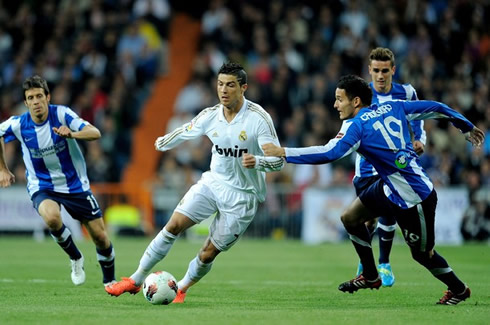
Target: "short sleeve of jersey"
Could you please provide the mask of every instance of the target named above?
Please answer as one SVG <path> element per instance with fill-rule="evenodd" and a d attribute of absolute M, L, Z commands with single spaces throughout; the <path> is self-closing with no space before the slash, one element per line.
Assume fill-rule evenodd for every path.
<path fill-rule="evenodd" d="M 2 123 L 0 123 L 0 137 L 4 137 L 4 142 L 7 143 L 12 141 L 16 139 L 16 137 L 13 131 L 14 127 L 16 127 L 20 122 L 20 117 L 18 116 L 12 116 L 7 120 Z"/>
<path fill-rule="evenodd" d="M 78 116 L 74 111 L 67 107 L 66 106 L 58 105 L 57 108 L 58 119 L 62 124 L 67 126 L 73 131 L 79 131 L 83 129 L 86 125 L 90 125 L 90 123 L 89 123 Z"/>

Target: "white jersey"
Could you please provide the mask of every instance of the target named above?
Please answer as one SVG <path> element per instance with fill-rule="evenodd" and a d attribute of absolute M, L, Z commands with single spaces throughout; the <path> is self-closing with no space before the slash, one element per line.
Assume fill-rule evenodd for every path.
<path fill-rule="evenodd" d="M 77 114 L 67 107 L 59 105 L 49 105 L 47 120 L 39 125 L 35 123 L 28 112 L 18 116 L 14 116 L 0 124 L 0 135 L 7 142 L 17 139 L 21 144 L 23 159 L 26 167 L 27 187 L 28 192 L 31 196 L 39 190 L 48 190 L 61 193 L 79 193 L 91 189 L 87 175 L 85 161 L 76 140 L 64 138 L 54 133 L 53 127 L 67 126 L 73 131 L 80 131 L 89 123 L 79 118 Z"/>
<path fill-rule="evenodd" d="M 162 137 L 157 139 L 157 150 L 166 151 L 175 147 L 184 141 L 196 138 L 204 134 L 213 142 L 210 170 L 207 174 L 228 187 L 238 191 L 242 191 L 255 194 L 261 203 L 265 200 L 266 192 L 265 172 L 281 170 L 284 164 L 284 159 L 275 157 L 263 157 L 261 146 L 266 143 L 273 143 L 280 146 L 276 132 L 270 115 L 259 105 L 245 99 L 242 108 L 230 123 L 225 118 L 222 105 L 218 104 L 203 110 L 189 122 Z M 242 166 L 242 157 L 245 152 L 254 155 L 256 159 L 256 166 L 254 170 Z"/>

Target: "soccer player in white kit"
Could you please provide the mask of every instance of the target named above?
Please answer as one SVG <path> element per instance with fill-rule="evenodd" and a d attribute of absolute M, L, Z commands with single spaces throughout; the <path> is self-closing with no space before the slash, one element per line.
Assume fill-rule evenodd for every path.
<path fill-rule="evenodd" d="M 166 135 L 158 138 L 155 143 L 156 150 L 167 151 L 185 141 L 205 135 L 213 142 L 210 170 L 204 173 L 199 181 L 190 188 L 178 205 L 169 221 L 149 245 L 141 258 L 138 269 L 133 275 L 105 288 L 108 293 L 116 297 L 126 292 L 133 294 L 138 293 L 145 278 L 154 266 L 167 255 L 178 235 L 190 227 L 217 213 L 210 227 L 209 236 L 196 257 L 191 261 L 184 277 L 178 284 L 178 291 L 174 303 L 183 303 L 188 289 L 209 272 L 213 262 L 217 255 L 233 246 L 245 231 L 255 216 L 259 203 L 265 201 L 266 191 L 265 172 L 282 170 L 284 159 L 275 157 L 263 157 L 261 145 L 271 142 L 279 146 L 277 135 L 270 115 L 259 105 L 248 100 L 243 96 L 247 88 L 247 76 L 242 66 L 235 63 L 226 63 L 219 69 L 217 80 L 217 92 L 220 103 L 201 111 L 194 119 Z"/>

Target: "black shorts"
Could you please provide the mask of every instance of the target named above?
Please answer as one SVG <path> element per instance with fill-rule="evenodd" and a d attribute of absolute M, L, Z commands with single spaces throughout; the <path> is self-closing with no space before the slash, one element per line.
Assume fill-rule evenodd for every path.
<path fill-rule="evenodd" d="M 391 202 L 386 196 L 383 189 L 384 182 L 380 179 L 359 194 L 359 198 L 364 205 L 376 215 L 391 215 L 395 216 L 397 222 L 401 229 L 406 242 L 413 249 L 423 252 L 427 252 L 433 249 L 435 242 L 435 214 L 437 202 L 437 194 L 434 189 L 425 200 L 413 207 L 407 209 L 403 209 Z"/>
<path fill-rule="evenodd" d="M 374 176 L 364 177 L 355 177 L 353 181 L 353 185 L 354 185 L 357 197 L 360 197 L 361 193 L 369 188 L 373 184 L 380 180 L 379 174 Z M 380 218 L 377 222 L 385 226 L 392 226 L 396 224 L 396 220 L 393 214 L 388 214 L 385 213 L 381 214 L 376 214 L 376 216 Z"/>
<path fill-rule="evenodd" d="M 97 201 L 90 190 L 82 193 L 61 193 L 45 190 L 40 190 L 32 195 L 31 199 L 34 207 L 39 213 L 38 209 L 42 201 L 49 199 L 57 202 L 60 206 L 63 205 L 69 214 L 75 219 L 80 221 L 87 220 L 93 220 L 102 217 L 102 213 Z"/>

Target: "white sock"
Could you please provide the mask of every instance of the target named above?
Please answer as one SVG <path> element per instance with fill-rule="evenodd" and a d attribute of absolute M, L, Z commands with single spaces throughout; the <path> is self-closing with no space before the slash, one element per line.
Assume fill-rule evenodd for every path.
<path fill-rule="evenodd" d="M 190 263 L 187 271 L 183 279 L 178 282 L 178 286 L 179 288 L 193 284 L 197 282 L 209 272 L 212 266 L 213 262 L 209 263 L 202 263 L 197 255 Z"/>
<path fill-rule="evenodd" d="M 149 274 L 153 267 L 165 257 L 171 248 L 177 237 L 169 232 L 164 228 L 160 232 L 152 241 L 148 246 L 140 260 L 139 266 L 135 273 L 131 277 L 135 282 L 136 285 L 141 285 L 148 274 Z"/>

